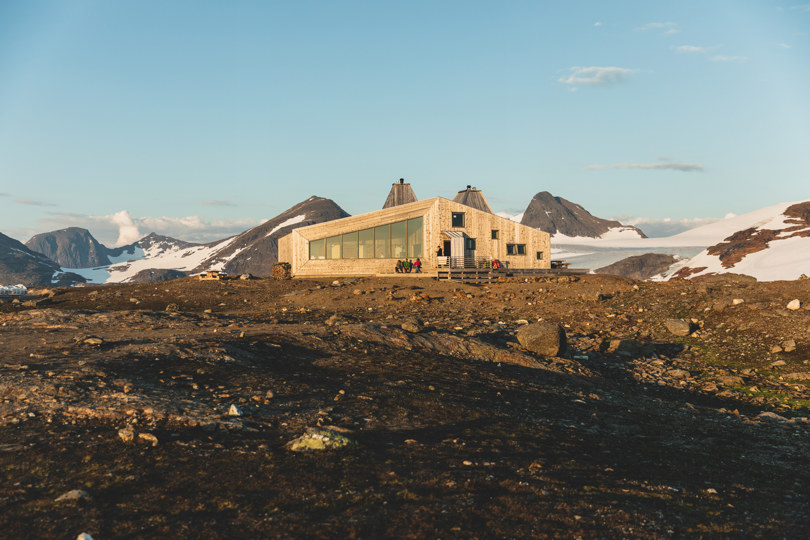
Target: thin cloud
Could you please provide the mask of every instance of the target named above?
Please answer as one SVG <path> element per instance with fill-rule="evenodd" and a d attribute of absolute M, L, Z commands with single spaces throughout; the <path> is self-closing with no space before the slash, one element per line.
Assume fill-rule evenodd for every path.
<path fill-rule="evenodd" d="M 560 83 L 572 85 L 607 86 L 625 82 L 631 74 L 637 71 L 633 69 L 617 67 L 596 67 L 598 66 L 584 67 L 575 66 L 568 69 L 569 75 L 558 80 Z"/>
<path fill-rule="evenodd" d="M 31 206 L 46 207 L 53 207 L 57 205 L 52 203 L 47 202 L 28 199 L 17 199 L 13 202 L 19 204 Z"/>
<path fill-rule="evenodd" d="M 748 58 L 744 56 L 735 56 L 717 55 L 712 57 L 712 60 L 716 62 L 724 62 L 743 63 L 748 61 Z"/>
<path fill-rule="evenodd" d="M 708 49 L 702 46 L 684 45 L 680 46 L 673 46 L 672 48 L 675 52 L 692 54 L 697 53 L 706 53 Z"/>
<path fill-rule="evenodd" d="M 701 164 L 689 163 L 667 162 L 665 163 L 651 163 L 647 164 L 633 163 L 621 163 L 609 165 L 590 165 L 585 167 L 586 170 L 626 169 L 666 170 L 672 170 L 686 172 L 702 172 L 706 169 Z"/>
<path fill-rule="evenodd" d="M 786 43 L 777 43 L 777 47 L 778 46 L 785 49 L 791 49 L 792 47 L 792 46 Z"/>
<path fill-rule="evenodd" d="M 230 201 L 224 200 L 205 200 L 203 201 L 198 201 L 197 204 L 205 206 L 222 207 L 235 207 L 236 205 Z"/>
<path fill-rule="evenodd" d="M 802 11 L 806 12 L 810 12 L 810 4 L 800 4 L 802 5 L 797 5 L 791 6 L 791 9 L 794 10 Z"/>
<path fill-rule="evenodd" d="M 679 31 L 677 23 L 673 22 L 651 22 L 635 29 L 637 32 L 659 32 L 665 35 L 673 35 L 678 33 Z"/>
<path fill-rule="evenodd" d="M 598 27 L 602 26 L 602 23 L 601 22 L 597 22 L 592 26 L 596 27 Z"/>

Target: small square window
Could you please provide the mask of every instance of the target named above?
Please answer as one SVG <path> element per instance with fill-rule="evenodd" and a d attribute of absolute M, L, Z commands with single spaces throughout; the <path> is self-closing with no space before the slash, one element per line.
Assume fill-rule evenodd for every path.
<path fill-rule="evenodd" d="M 524 255 L 526 251 L 525 250 L 525 245 L 523 244 L 518 244 L 517 247 L 517 254 L 522 255 Z"/>
<path fill-rule="evenodd" d="M 491 239 L 496 240 L 499 238 L 499 231 L 497 230 L 492 230 L 491 233 Z"/>
<path fill-rule="evenodd" d="M 464 227 L 464 218 L 465 214 L 462 212 L 453 212 L 452 214 L 451 227 Z"/>
<path fill-rule="evenodd" d="M 537 260 L 543 260 L 543 253 L 542 251 L 538 251 L 537 250 L 536 255 Z"/>

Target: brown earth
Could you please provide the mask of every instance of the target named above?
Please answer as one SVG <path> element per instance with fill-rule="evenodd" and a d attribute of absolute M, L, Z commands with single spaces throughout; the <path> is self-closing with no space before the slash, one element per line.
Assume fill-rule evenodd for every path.
<path fill-rule="evenodd" d="M 651 283 L 594 275 L 509 281 L 477 286 L 406 277 L 385 279 L 200 281 L 189 278 L 157 284 L 56 289 L 36 306 L 0 303 L 0 531 L 12 538 L 74 537 L 84 530 L 95 538 L 356 537 L 599 537 L 806 537 L 809 529 L 810 402 L 810 292 L 807 281 L 760 283 L 727 274 L 698 281 Z M 540 319 L 564 326 L 570 346 L 562 358 L 542 358 L 522 349 L 515 338 L 518 327 Z M 337 426 L 355 445 L 327 451 L 292 452 L 284 445 L 316 426 Z M 665 323 L 672 318 L 688 320 L 696 331 L 685 338 L 669 334 Z M 56 503 L 55 498 L 79 488 L 89 497 Z M 795 297 L 803 303 L 798 311 L 785 308 Z M 227 414 L 234 404 L 241 415 Z"/>

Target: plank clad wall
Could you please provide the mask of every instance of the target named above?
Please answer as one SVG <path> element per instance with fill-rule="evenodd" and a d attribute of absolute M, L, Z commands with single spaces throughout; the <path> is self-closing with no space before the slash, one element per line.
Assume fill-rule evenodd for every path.
<path fill-rule="evenodd" d="M 396 259 L 331 259 L 309 260 L 309 241 L 417 217 L 423 217 L 424 240 L 422 261 L 424 270 L 429 271 L 435 269 L 437 264 L 436 247 L 445 243 L 441 231 L 459 231 L 476 240 L 475 257 L 496 258 L 509 264 L 510 268 L 550 268 L 550 239 L 549 234 L 500 217 L 439 197 L 296 229 L 279 240 L 279 261 L 291 263 L 293 275 L 359 275 L 393 273 Z M 506 244 L 526 244 L 526 255 L 506 255 Z M 465 228 L 451 227 L 452 212 L 463 212 L 465 216 Z M 491 232 L 494 228 L 499 231 L 499 240 L 491 240 Z M 539 251 L 543 252 L 543 260 L 537 260 L 535 254 Z"/>

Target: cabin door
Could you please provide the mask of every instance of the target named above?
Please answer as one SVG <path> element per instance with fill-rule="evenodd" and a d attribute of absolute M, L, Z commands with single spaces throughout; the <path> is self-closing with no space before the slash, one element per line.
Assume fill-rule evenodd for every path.
<path fill-rule="evenodd" d="M 452 255 L 451 250 L 451 241 L 447 240 L 443 242 L 443 252 L 444 256 L 450 256 Z"/>

